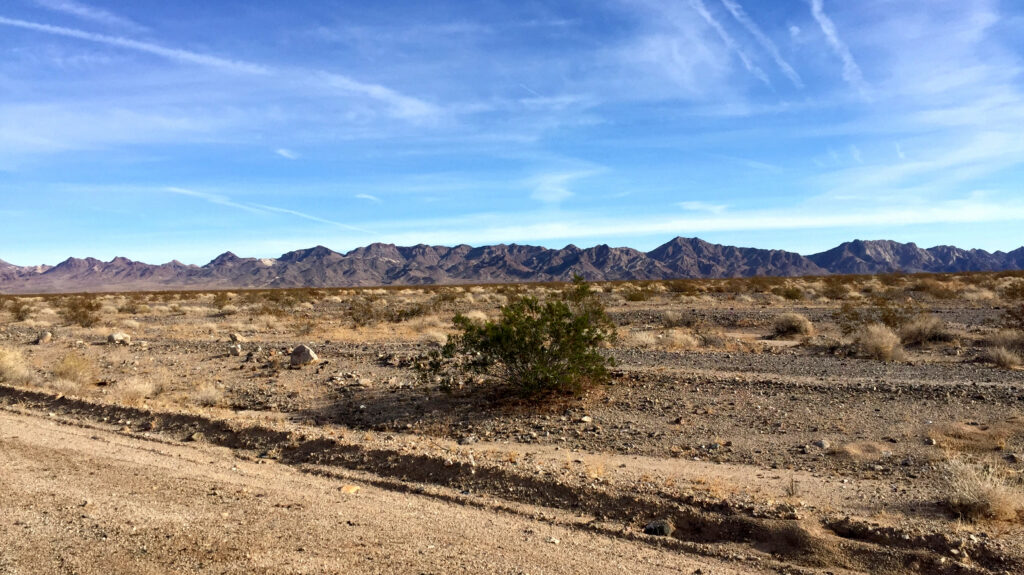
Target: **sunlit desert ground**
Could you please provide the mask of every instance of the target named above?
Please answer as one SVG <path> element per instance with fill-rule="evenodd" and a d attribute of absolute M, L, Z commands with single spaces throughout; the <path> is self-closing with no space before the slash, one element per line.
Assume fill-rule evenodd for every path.
<path fill-rule="evenodd" d="M 561 573 L 591 572 L 780 573 L 1020 573 L 1024 568 L 1024 273 L 945 274 L 600 283 L 593 285 L 618 334 L 601 352 L 616 360 L 610 384 L 591 387 L 580 397 L 520 398 L 497 382 L 453 368 L 432 372 L 428 360 L 453 332 L 456 312 L 481 322 L 497 318 L 501 307 L 518 297 L 559 298 L 564 286 L 552 284 L 102 294 L 4 297 L 0 328 L 0 573 L 101 572 L 305 573 L 442 572 Z M 293 366 L 292 351 L 304 344 L 317 358 Z"/>

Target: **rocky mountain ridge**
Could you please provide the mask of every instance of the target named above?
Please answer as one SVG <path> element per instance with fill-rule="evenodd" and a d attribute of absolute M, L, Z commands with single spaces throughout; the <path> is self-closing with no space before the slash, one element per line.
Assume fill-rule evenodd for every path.
<path fill-rule="evenodd" d="M 793 252 L 712 244 L 696 238 L 676 238 L 648 252 L 605 245 L 583 248 L 572 245 L 559 249 L 514 244 L 473 247 L 465 244 L 452 247 L 420 245 L 407 247 L 376 243 L 341 254 L 323 246 L 289 252 L 275 259 L 244 258 L 227 251 L 201 267 L 175 261 L 155 266 L 121 257 L 105 262 L 92 258 L 69 258 L 55 266 L 16 266 L 0 260 L 0 293 L 34 293 L 184 289 L 221 289 L 487 283 L 570 280 L 577 273 L 592 281 L 614 280 L 850 274 L 1024 270 L 1024 246 L 1008 253 L 943 246 L 924 249 L 914 244 L 887 240 L 846 242 L 828 251 L 806 256 Z"/>

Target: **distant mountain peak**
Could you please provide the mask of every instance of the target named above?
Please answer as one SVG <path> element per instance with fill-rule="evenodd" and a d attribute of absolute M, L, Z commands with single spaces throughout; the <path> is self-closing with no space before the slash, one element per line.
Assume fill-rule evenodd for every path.
<path fill-rule="evenodd" d="M 212 267 L 221 266 L 240 261 L 240 259 L 237 255 L 230 251 L 226 251 L 209 262 L 205 267 Z M 177 263 L 177 260 L 173 261 Z"/>

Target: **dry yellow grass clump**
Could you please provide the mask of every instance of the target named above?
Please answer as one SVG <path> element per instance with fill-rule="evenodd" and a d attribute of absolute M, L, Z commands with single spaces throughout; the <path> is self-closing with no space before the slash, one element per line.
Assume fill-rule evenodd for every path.
<path fill-rule="evenodd" d="M 934 342 L 951 341 L 954 337 L 952 333 L 941 319 L 933 315 L 922 315 L 912 319 L 900 329 L 900 336 L 903 343 L 908 344 L 922 344 L 930 342 Z"/>
<path fill-rule="evenodd" d="M 15 385 L 24 385 L 32 382 L 35 377 L 33 372 L 24 359 L 19 351 L 4 348 L 0 348 L 0 381 Z"/>
<path fill-rule="evenodd" d="M 814 327 L 810 320 L 806 317 L 800 314 L 794 313 L 783 313 L 777 317 L 774 323 L 774 334 L 778 337 L 805 336 L 809 336 L 814 334 Z"/>
<path fill-rule="evenodd" d="M 869 358 L 886 361 L 897 361 L 903 358 L 904 354 L 901 345 L 901 338 L 890 328 L 884 324 L 876 323 L 862 327 L 855 335 L 855 344 L 858 352 L 862 355 Z"/>
<path fill-rule="evenodd" d="M 98 369 L 95 363 L 89 359 L 81 355 L 74 353 L 68 353 L 53 369 L 53 374 L 56 378 L 65 380 L 79 384 L 88 383 L 97 376 Z"/>
<path fill-rule="evenodd" d="M 971 464 L 958 459 L 948 461 L 945 468 L 948 492 L 945 502 L 950 509 L 967 521 L 990 520 L 1015 521 L 1024 516 L 1024 493 L 1019 487 L 1011 485 L 997 467 L 986 465 Z"/>
<path fill-rule="evenodd" d="M 984 358 L 990 362 L 1001 368 L 1008 369 L 1014 369 L 1020 367 L 1023 361 L 1020 355 L 1013 351 L 1004 347 L 994 347 L 984 351 Z"/>

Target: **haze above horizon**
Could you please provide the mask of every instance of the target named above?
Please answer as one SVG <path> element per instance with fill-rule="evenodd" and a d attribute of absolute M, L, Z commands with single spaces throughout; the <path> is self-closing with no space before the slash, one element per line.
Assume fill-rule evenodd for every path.
<path fill-rule="evenodd" d="M 674 236 L 696 236 L 717 243 L 815 253 L 857 237 L 1007 251 L 1023 245 L 1024 87 L 1021 82 L 1024 5 L 992 1 L 695 0 L 516 3 L 317 2 L 296 6 L 265 2 L 129 2 L 61 0 L 12 0 L 0 8 L 0 259 L 23 266 L 58 262 L 70 256 L 203 263 L 225 251 L 265 258 L 320 244 L 342 252 L 371 243 L 442 244 L 626 245 L 646 251 Z"/>

